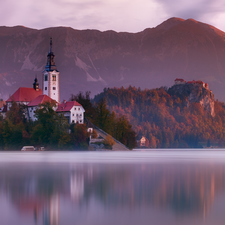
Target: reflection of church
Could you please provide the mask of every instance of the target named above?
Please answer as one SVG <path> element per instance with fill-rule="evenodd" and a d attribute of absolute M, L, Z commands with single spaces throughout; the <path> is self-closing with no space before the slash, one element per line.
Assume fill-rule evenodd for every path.
<path fill-rule="evenodd" d="M 71 173 L 70 180 L 70 191 L 71 199 L 76 202 L 81 198 L 83 197 L 84 191 L 84 177 L 82 173 L 80 174 L 73 173 L 72 175 Z"/>
<path fill-rule="evenodd" d="M 43 225 L 58 225 L 59 223 L 59 195 L 57 194 L 53 194 L 50 198 L 49 202 L 49 206 L 43 210 Z"/>
<path fill-rule="evenodd" d="M 55 109 L 57 113 L 62 114 L 67 118 L 69 123 L 84 123 L 84 114 L 85 110 L 78 102 L 74 101 L 70 101 L 68 102 L 64 101 L 60 104 L 59 76 L 59 72 L 57 69 L 55 62 L 55 56 L 52 50 L 52 39 L 50 39 L 50 45 L 49 52 L 47 56 L 47 63 L 42 74 L 43 85 L 42 83 L 43 90 L 40 89 L 38 80 L 36 77 L 33 84 L 33 88 L 21 87 L 6 100 L 6 104 L 0 111 L 3 115 L 3 119 L 5 117 L 6 113 L 11 107 L 13 102 L 16 102 L 17 104 L 26 105 L 27 107 L 26 118 L 32 121 L 38 120 L 35 116 L 35 110 L 39 108 L 41 104 L 48 102 L 52 102 L 56 105 Z"/>

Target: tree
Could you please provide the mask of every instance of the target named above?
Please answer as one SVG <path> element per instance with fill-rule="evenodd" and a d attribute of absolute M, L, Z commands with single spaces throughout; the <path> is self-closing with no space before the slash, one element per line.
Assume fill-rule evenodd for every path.
<path fill-rule="evenodd" d="M 59 115 L 54 111 L 53 107 L 55 107 L 55 103 L 53 102 L 49 102 L 49 101 L 40 105 L 39 107 L 40 108 L 35 111 L 35 116 L 37 117 L 37 121 L 34 123 L 36 124 L 33 129 L 32 134 L 32 139 L 36 144 L 43 145 L 43 144 L 48 146 L 51 148 L 62 148 L 65 143 L 65 145 L 69 144 L 69 135 L 68 133 L 69 125 L 66 119 L 63 115 Z"/>
<path fill-rule="evenodd" d="M 82 124 L 71 124 L 70 128 L 71 130 L 70 136 L 73 147 L 75 149 L 83 150 L 88 148 L 88 146 L 89 134 L 88 134 L 86 125 Z"/>
<path fill-rule="evenodd" d="M 19 124 L 15 125 L 10 121 L 9 120 L 5 120 L 3 124 L 2 130 L 2 134 L 4 146 L 4 149 L 8 150 L 13 149 L 15 150 L 22 147 L 23 143 L 23 133 L 22 135 L 23 129 L 23 124 Z"/>
<path fill-rule="evenodd" d="M 17 124 L 22 123 L 20 122 L 24 123 L 25 121 L 25 116 L 26 106 L 24 105 L 19 105 L 14 101 L 13 101 L 10 108 L 7 112 L 6 115 L 6 119 L 7 119 L 12 122 L 12 124 L 16 125 Z"/>
<path fill-rule="evenodd" d="M 115 138 L 128 147 L 128 148 L 132 149 L 133 148 L 137 145 L 135 137 L 136 137 L 136 133 L 132 130 L 132 126 L 128 121 L 125 116 L 119 116 L 116 123 L 116 127 Z"/>
<path fill-rule="evenodd" d="M 0 121 L 0 149 L 3 149 L 4 147 L 3 133 L 3 123 L 4 122 Z"/>
<path fill-rule="evenodd" d="M 107 135 L 103 143 L 104 144 L 106 148 L 111 149 L 112 149 L 112 147 L 115 143 L 115 142 L 111 135 Z"/>
<path fill-rule="evenodd" d="M 27 143 L 27 138 L 23 134 L 27 133 L 26 132 L 26 126 L 27 124 L 25 116 L 26 106 L 24 105 L 18 105 L 16 102 L 12 102 L 10 109 L 8 110 L 6 114 L 6 118 L 2 121 L 1 128 L 1 147 L 8 150 L 9 149 L 15 149 L 13 150 L 20 149 L 23 145 L 23 144 Z"/>
<path fill-rule="evenodd" d="M 111 114 L 111 112 L 107 108 L 107 104 L 105 99 L 102 99 L 97 103 L 96 108 L 96 120 L 94 121 L 97 126 L 103 130 L 111 135 L 112 135 L 113 131 L 112 133 L 113 128 L 115 125 L 115 113 Z"/>

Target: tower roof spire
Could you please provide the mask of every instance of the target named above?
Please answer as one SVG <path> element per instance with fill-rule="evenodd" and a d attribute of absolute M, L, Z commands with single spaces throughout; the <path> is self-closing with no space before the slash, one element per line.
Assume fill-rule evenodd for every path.
<path fill-rule="evenodd" d="M 47 63 L 45 67 L 46 72 L 47 71 L 51 71 L 55 70 L 58 71 L 55 64 L 54 58 L 55 56 L 53 52 L 52 51 L 52 38 L 50 38 L 50 43 L 49 52 L 47 56 Z"/>
<path fill-rule="evenodd" d="M 49 53 L 53 52 L 52 51 L 52 37 L 50 37 L 50 44 Z"/>

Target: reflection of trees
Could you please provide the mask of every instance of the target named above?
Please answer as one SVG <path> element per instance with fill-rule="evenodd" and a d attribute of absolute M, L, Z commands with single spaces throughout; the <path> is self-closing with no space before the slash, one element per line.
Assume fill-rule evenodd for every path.
<path fill-rule="evenodd" d="M 194 164 L 193 165 L 187 164 L 182 165 L 180 164 L 164 164 L 144 165 L 144 169 L 138 165 L 125 166 L 120 168 L 117 166 L 109 168 L 103 168 L 100 173 L 96 173 L 91 183 L 85 182 L 85 199 L 88 200 L 91 195 L 98 197 L 103 203 L 109 206 L 131 207 L 148 206 L 152 205 L 159 208 L 171 206 L 177 213 L 207 213 L 214 200 L 215 196 L 224 191 L 225 187 L 225 169 L 223 165 L 209 166 L 207 163 L 202 165 Z"/>
<path fill-rule="evenodd" d="M 150 200 L 156 205 L 160 207 L 163 207 L 168 205 L 173 207 L 176 211 L 180 213 L 185 212 L 200 212 L 205 213 L 209 208 L 213 202 L 215 196 L 215 192 L 220 193 L 218 192 L 224 191 L 225 185 L 220 181 L 224 179 L 224 168 L 215 166 L 214 168 L 211 168 L 206 165 L 165 165 L 158 169 L 152 174 L 148 177 L 150 178 L 147 186 L 153 191 L 148 195 Z M 221 170 L 223 171 L 221 174 Z"/>
<path fill-rule="evenodd" d="M 7 192 L 13 202 L 17 207 L 21 208 L 26 206 L 32 210 L 36 216 L 41 208 L 53 202 L 59 202 L 58 200 L 60 195 L 70 196 L 71 200 L 77 202 L 80 206 L 84 203 L 88 203 L 93 196 L 109 207 L 129 207 L 134 208 L 142 206 L 164 208 L 169 207 L 178 213 L 197 213 L 206 214 L 214 202 L 214 198 L 225 190 L 225 165 L 210 165 L 206 163 L 200 165 L 196 163 L 189 164 L 185 163 L 182 165 L 177 163 L 173 164 L 156 163 L 154 164 L 146 164 L 140 165 L 102 164 L 88 165 L 72 169 L 56 166 L 50 166 L 46 168 L 33 167 L 19 168 L 14 169 L 8 168 L 0 169 L 0 189 Z M 58 206 L 54 208 L 53 212 L 57 212 Z"/>
<path fill-rule="evenodd" d="M 62 170 L 55 168 L 41 168 L 34 166 L 27 165 L 27 167 L 21 167 L 21 165 L 18 165 L 13 168 L 6 167 L 0 170 L 0 186 L 1 190 L 5 192 L 10 198 L 14 205 L 21 211 L 26 211 L 33 212 L 35 220 L 37 219 L 37 214 L 44 208 L 48 207 L 53 196 L 57 193 L 62 193 L 66 191 L 66 184 L 68 183 L 69 175 Z"/>
<path fill-rule="evenodd" d="M 1 186 L 6 188 L 8 192 L 10 192 L 12 197 L 13 196 L 25 196 L 36 195 L 40 197 L 40 196 L 47 197 L 54 193 L 55 191 L 59 191 L 64 188 L 65 182 L 63 181 L 67 180 L 69 175 L 65 177 L 62 173 L 60 175 L 60 171 L 55 171 L 47 172 L 43 170 L 27 172 L 28 171 L 22 170 L 17 171 L 11 170 L 13 171 L 4 171 L 4 176 L 1 171 L 0 174 L 0 178 Z"/>
<path fill-rule="evenodd" d="M 108 197 L 116 190 L 117 192 L 117 187 L 120 187 L 121 189 L 125 188 L 129 178 L 131 176 L 131 172 L 130 171 L 120 167 L 121 166 L 118 167 L 114 165 L 101 165 L 99 170 L 99 168 L 98 167 L 96 171 L 94 166 L 94 175 L 93 179 L 86 179 L 84 197 L 85 201 L 88 201 L 91 196 L 93 195 L 103 202 L 104 203 L 110 203 Z"/>

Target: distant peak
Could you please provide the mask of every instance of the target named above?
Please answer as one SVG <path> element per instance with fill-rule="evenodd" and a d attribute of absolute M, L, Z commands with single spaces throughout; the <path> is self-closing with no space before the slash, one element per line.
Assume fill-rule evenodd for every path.
<path fill-rule="evenodd" d="M 175 17 L 171 17 L 173 18 L 170 18 L 162 23 L 156 27 L 158 29 L 162 29 L 167 30 L 174 26 L 175 26 L 185 21 L 184 19 Z"/>
<path fill-rule="evenodd" d="M 180 22 L 186 21 L 184 19 L 176 17 L 172 17 L 170 18 L 164 22 L 169 21 L 173 22 L 171 21 L 175 22 L 181 21 Z"/>
<path fill-rule="evenodd" d="M 185 21 L 188 21 L 198 23 L 199 23 L 199 22 L 191 18 L 190 18 Z"/>

